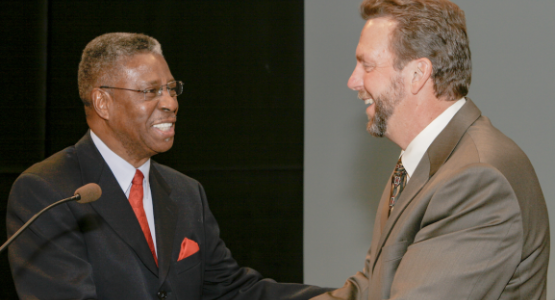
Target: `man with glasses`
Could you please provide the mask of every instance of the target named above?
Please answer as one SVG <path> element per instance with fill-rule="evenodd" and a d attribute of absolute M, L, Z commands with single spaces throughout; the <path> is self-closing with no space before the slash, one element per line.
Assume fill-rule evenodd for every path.
<path fill-rule="evenodd" d="M 78 143 L 29 168 L 14 182 L 8 204 L 7 225 L 10 236 L 36 212 L 57 200 L 73 194 L 77 188 L 91 182 L 99 184 L 103 195 L 96 201 L 88 204 L 68 203 L 58 206 L 42 216 L 9 247 L 9 260 L 18 294 L 23 299 L 301 299 L 307 299 L 325 290 L 298 284 L 279 284 L 263 278 L 255 270 L 239 267 L 219 236 L 219 228 L 209 209 L 202 186 L 196 181 L 170 168 L 150 160 L 150 156 L 167 151 L 172 147 L 178 104 L 177 97 L 184 91 L 182 82 L 174 79 L 164 58 L 158 41 L 146 35 L 126 33 L 110 33 L 95 38 L 84 49 L 78 75 L 79 90 L 90 129 Z"/>

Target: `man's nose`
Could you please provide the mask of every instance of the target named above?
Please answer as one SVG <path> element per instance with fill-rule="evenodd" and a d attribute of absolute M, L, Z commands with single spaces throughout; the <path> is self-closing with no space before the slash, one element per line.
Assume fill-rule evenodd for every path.
<path fill-rule="evenodd" d="M 162 110 L 171 112 L 176 113 L 177 113 L 178 108 L 179 104 L 178 103 L 177 96 L 174 97 L 170 96 L 170 95 L 167 89 L 164 89 L 161 96 L 160 97 L 159 106 Z"/>
<path fill-rule="evenodd" d="M 361 89 L 363 84 L 362 75 L 362 73 L 358 65 L 357 63 L 357 65 L 353 71 L 353 72 L 348 80 L 347 86 L 351 89 L 357 91 Z"/>

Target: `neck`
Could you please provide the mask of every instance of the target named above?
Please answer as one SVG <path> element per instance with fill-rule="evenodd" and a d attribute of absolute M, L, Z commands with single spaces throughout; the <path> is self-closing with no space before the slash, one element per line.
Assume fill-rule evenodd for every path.
<path fill-rule="evenodd" d="M 136 168 L 142 166 L 150 157 L 146 156 L 142 156 L 135 155 L 126 148 L 122 142 L 122 139 L 114 136 L 113 132 L 106 127 L 106 125 L 101 122 L 96 122 L 87 120 L 90 129 L 95 133 L 97 137 L 101 139 L 104 144 L 111 150 L 120 157 Z"/>
<path fill-rule="evenodd" d="M 407 99 L 399 104 L 395 109 L 395 111 L 388 123 L 386 137 L 398 145 L 401 149 L 405 150 L 415 137 L 448 108 L 457 101 L 449 101 L 432 97 L 428 97 L 424 99 Z"/>

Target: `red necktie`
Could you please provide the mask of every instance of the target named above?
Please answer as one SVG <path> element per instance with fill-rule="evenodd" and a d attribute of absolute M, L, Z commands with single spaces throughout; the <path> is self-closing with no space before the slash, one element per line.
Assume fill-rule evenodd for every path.
<path fill-rule="evenodd" d="M 157 258 L 155 250 L 153 241 L 144 209 L 143 204 L 143 180 L 144 176 L 141 171 L 137 169 L 134 177 L 132 181 L 132 185 L 129 196 L 129 201 L 139 222 L 140 225 L 147 242 L 157 265 L 158 265 Z"/>

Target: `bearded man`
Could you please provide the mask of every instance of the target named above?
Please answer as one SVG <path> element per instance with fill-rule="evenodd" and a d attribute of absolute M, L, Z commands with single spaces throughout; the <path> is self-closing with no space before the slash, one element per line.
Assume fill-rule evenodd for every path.
<path fill-rule="evenodd" d="M 365 109 L 369 119 L 368 132 L 375 137 L 387 137 L 401 148 L 402 152 L 382 195 L 376 216 L 371 245 L 363 271 L 349 278 L 343 287 L 312 299 L 400 300 L 491 299 L 546 299 L 546 277 L 549 255 L 549 226 L 546 206 L 536 174 L 528 158 L 516 144 L 493 126 L 467 96 L 471 80 L 471 59 L 464 14 L 458 6 L 447 0 L 366 0 L 361 5 L 362 16 L 366 21 L 356 51 L 357 64 L 347 84 L 369 106 Z"/>

